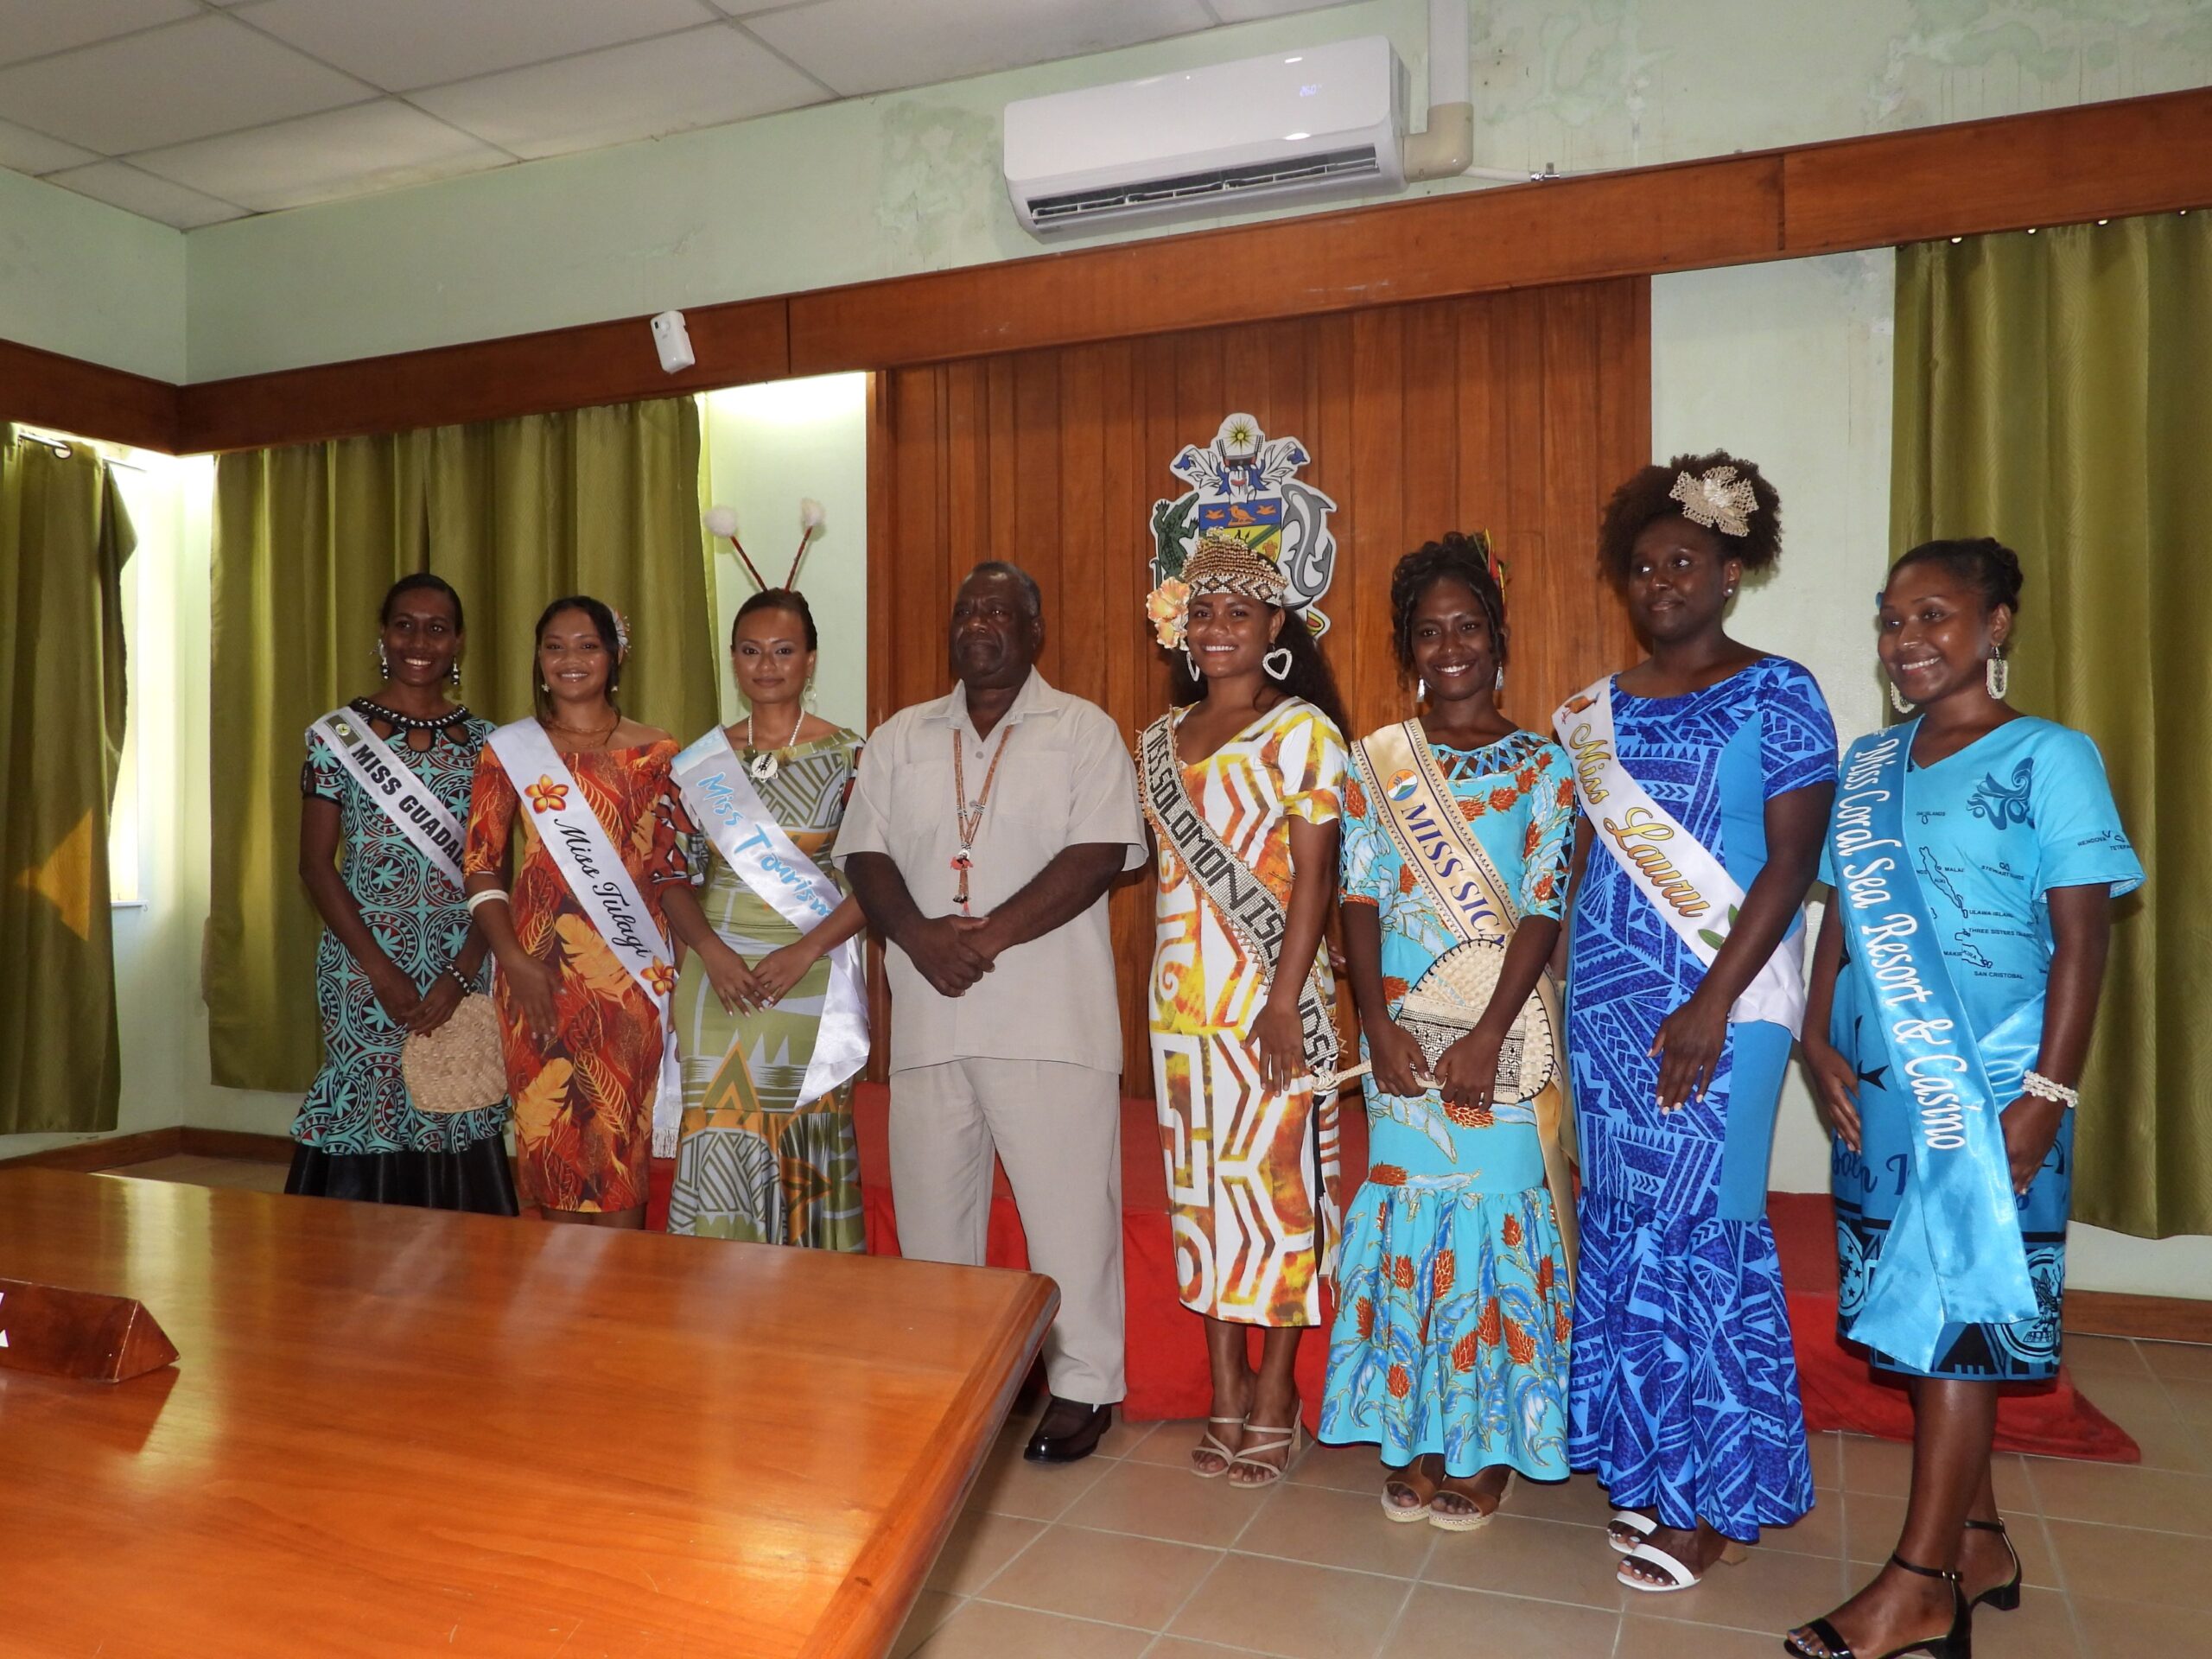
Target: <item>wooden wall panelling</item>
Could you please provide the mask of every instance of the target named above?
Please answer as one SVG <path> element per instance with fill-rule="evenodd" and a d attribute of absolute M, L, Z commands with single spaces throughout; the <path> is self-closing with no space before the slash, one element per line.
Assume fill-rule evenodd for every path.
<path fill-rule="evenodd" d="M 791 296 L 791 373 L 890 366 L 1207 327 L 1235 327 L 1263 315 L 1302 315 L 1511 288 L 1770 259 L 1781 252 L 1782 164 L 1777 153 L 1695 162 L 1541 183 L 1461 191 L 1409 201 L 887 280 Z"/>
<path fill-rule="evenodd" d="M 1783 153 L 1785 253 L 1802 255 L 2212 205 L 2212 90 L 2197 90 L 1811 145 Z"/>
<path fill-rule="evenodd" d="M 175 452 L 178 442 L 178 389 L 169 384 L 0 339 L 0 421 L 166 452 Z"/>
<path fill-rule="evenodd" d="M 1450 528 L 1490 528 L 1511 565 L 1515 654 L 1507 706 L 1523 721 L 1540 725 L 1560 697 L 1633 652 L 1623 613 L 1593 576 L 1593 527 L 1606 493 L 1648 454 L 1647 283 L 1633 279 L 1564 290 L 1530 290 L 898 369 L 878 377 L 887 426 L 872 449 L 871 615 L 899 618 L 897 630 L 871 630 L 870 705 L 874 718 L 950 689 L 942 625 L 960 577 L 981 556 L 1011 556 L 1037 577 L 1045 596 L 1048 639 L 1039 668 L 1053 683 L 1102 703 L 1130 737 L 1166 705 L 1169 666 L 1142 622 L 1151 502 L 1179 490 L 1166 464 L 1184 443 L 1207 441 L 1231 410 L 1249 410 L 1271 435 L 1299 436 L 1315 457 L 1304 476 L 1337 499 L 1338 573 L 1323 605 L 1332 623 L 1325 642 L 1357 730 L 1408 711 L 1390 640 L 1389 575 L 1402 551 Z M 1110 901 L 1127 1058 L 1125 1088 L 1149 1090 L 1145 994 L 1152 931 L 1147 872 L 1120 883 Z"/>
<path fill-rule="evenodd" d="M 181 391 L 177 439 L 183 452 L 219 451 L 293 443 L 542 413 L 784 378 L 790 374 L 786 302 L 779 297 L 696 308 L 685 314 L 698 364 L 673 376 L 662 371 L 645 319 L 628 319 L 186 386 Z"/>

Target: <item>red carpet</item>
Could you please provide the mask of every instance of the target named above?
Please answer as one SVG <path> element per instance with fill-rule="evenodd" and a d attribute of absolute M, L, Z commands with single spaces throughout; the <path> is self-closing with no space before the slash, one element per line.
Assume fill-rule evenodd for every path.
<path fill-rule="evenodd" d="M 1166 1213 L 1166 1181 L 1150 1101 L 1124 1101 L 1122 1141 L 1125 1271 L 1128 1287 L 1128 1417 L 1139 1421 L 1197 1418 L 1205 1414 L 1211 1394 L 1200 1321 L 1178 1302 Z M 1902 1386 L 1880 1379 L 1834 1337 L 1836 1275 L 1832 1208 L 1826 1194 L 1771 1194 L 1770 1205 L 1788 1289 L 1808 1426 L 1909 1440 L 1913 1420 Z M 1996 1441 L 2000 1450 L 2118 1462 L 2139 1462 L 2140 1451 L 2128 1436 L 2082 1395 L 2064 1370 L 2052 1387 L 2009 1390 L 1999 1404 Z M 862 1084 L 855 1102 L 869 1251 L 896 1255 L 895 1214 L 888 1176 L 887 1088 Z M 993 1266 L 1027 1268 L 1026 1244 L 1009 1189 L 1001 1171 L 990 1228 L 989 1260 Z M 1346 1201 L 1364 1175 L 1367 1152 L 1364 1115 L 1357 1109 L 1342 1114 L 1342 1143 Z M 1311 1428 L 1321 1393 L 1326 1345 L 1317 1334 L 1300 1344 L 1299 1388 Z M 670 1164 L 656 1163 L 649 1225 L 664 1226 Z"/>

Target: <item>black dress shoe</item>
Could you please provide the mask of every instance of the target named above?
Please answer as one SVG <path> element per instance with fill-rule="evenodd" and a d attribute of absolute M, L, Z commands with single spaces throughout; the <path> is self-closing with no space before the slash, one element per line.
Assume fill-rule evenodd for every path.
<path fill-rule="evenodd" d="M 1111 1423 L 1113 1408 L 1110 1405 L 1094 1406 L 1052 1395 L 1026 1447 L 1023 1457 L 1031 1461 L 1066 1464 L 1090 1455 Z"/>

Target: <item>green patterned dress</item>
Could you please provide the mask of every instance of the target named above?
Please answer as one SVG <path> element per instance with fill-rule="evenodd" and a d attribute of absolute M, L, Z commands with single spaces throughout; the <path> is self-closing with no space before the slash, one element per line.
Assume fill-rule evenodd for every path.
<path fill-rule="evenodd" d="M 688 955 L 679 976 L 673 1008 L 682 1061 L 683 1111 L 668 1221 L 669 1232 L 859 1252 L 864 1246 L 861 1196 L 849 1082 L 820 1100 L 798 1100 L 830 980 L 829 958 L 816 963 L 778 1006 L 739 1016 L 725 1012 L 697 956 Z M 830 861 L 862 740 L 842 728 L 823 738 L 778 752 L 780 769 L 757 791 L 791 841 L 842 886 Z M 693 842 L 693 869 L 706 874 L 700 904 L 721 938 L 749 963 L 800 938 L 800 932 L 751 891 L 702 836 Z"/>

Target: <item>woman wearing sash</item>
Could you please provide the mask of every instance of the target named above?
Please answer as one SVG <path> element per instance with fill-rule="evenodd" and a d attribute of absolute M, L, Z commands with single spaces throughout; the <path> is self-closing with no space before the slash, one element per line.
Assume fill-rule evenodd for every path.
<path fill-rule="evenodd" d="M 806 712 L 819 639 L 805 598 L 793 590 L 757 591 L 741 606 L 732 628 L 732 674 L 750 709 L 743 721 L 712 732 L 678 757 L 673 772 L 694 835 L 692 866 L 708 872 L 702 893 L 670 887 L 662 899 L 671 926 L 690 949 L 674 997 L 684 1101 L 667 1226 L 675 1233 L 857 1251 L 864 1248 L 861 1190 L 851 1104 L 851 1078 L 867 1058 L 868 1039 L 858 937 L 865 924 L 857 902 L 842 893 L 830 861 L 861 745 L 858 735 Z"/>
<path fill-rule="evenodd" d="M 1813 1488 L 1780 1265 L 1764 1201 L 1779 1089 L 1802 1009 L 1801 906 L 1815 868 L 1836 773 L 1836 739 L 1824 698 L 1805 668 L 1733 640 L 1726 631 L 1727 609 L 1744 573 L 1771 567 L 1779 550 L 1778 499 L 1755 467 L 1719 451 L 1642 469 L 1615 493 L 1600 528 L 1600 566 L 1623 594 L 1649 657 L 1567 702 L 1554 726 L 1574 765 L 1584 817 L 1578 829 L 1566 1021 L 1582 1179 L 1569 1414 L 1569 1463 L 1597 1472 L 1618 1507 L 1610 1532 L 1623 1585 L 1646 1592 L 1689 1588 L 1716 1562 L 1737 1560 L 1764 1527 L 1792 1524 L 1812 1507 Z"/>
<path fill-rule="evenodd" d="M 2012 550 L 1985 539 L 1924 543 L 1896 564 L 1881 601 L 1878 651 L 1897 708 L 1915 718 L 1854 742 L 1847 754 L 1820 874 L 1835 890 L 1816 950 L 1803 1046 L 1835 1143 L 1833 1170 L 1840 1255 L 1839 1329 L 1868 1348 L 1874 1367 L 1906 1379 L 1916 1414 L 1912 1478 L 1902 1535 L 1887 1566 L 1845 1606 L 1790 1636 L 1789 1651 L 1804 1656 L 1964 1655 L 1975 1607 L 2018 1608 L 2022 1568 L 1996 1505 L 1989 1465 L 1999 1384 L 2044 1382 L 2057 1375 L 2075 1085 L 2088 1052 L 2109 938 L 2111 899 L 2139 887 L 2145 875 L 2122 829 L 2096 746 L 2086 734 L 2018 712 L 2003 701 L 2022 573 Z"/>
<path fill-rule="evenodd" d="M 1205 1319 L 1214 1392 L 1211 1425 L 1191 1457 L 1193 1473 L 1256 1488 L 1278 1481 L 1296 1453 L 1300 1421 L 1293 1369 L 1302 1330 L 1321 1321 L 1320 1281 L 1333 1255 L 1338 1222 L 1334 1094 L 1316 1091 L 1315 1077 L 1336 1071 L 1332 986 L 1319 950 L 1336 886 L 1338 824 L 1346 751 L 1335 684 L 1300 613 L 1283 607 L 1286 582 L 1275 563 L 1230 536 L 1205 535 L 1178 580 L 1153 596 L 1157 637 L 1174 652 L 1174 710 L 1147 729 L 1140 744 L 1146 810 L 1156 839 L 1155 950 L 1150 983 L 1152 1046 L 1180 1299 Z M 1248 1366 L 1247 1329 L 1264 1330 L 1258 1375 Z"/>
<path fill-rule="evenodd" d="M 1401 559 L 1391 582 L 1395 647 L 1402 673 L 1421 683 L 1427 715 L 1385 728 L 1355 745 L 1345 788 L 1342 870 L 1344 946 L 1365 1038 L 1370 1168 L 1346 1218 L 1319 1438 L 1326 1441 L 1378 1441 L 1387 1470 L 1381 1502 L 1388 1517 L 1459 1532 L 1479 1529 L 1501 1507 L 1514 1474 L 1565 1479 L 1570 1258 L 1559 1221 L 1573 1198 L 1557 1144 L 1562 1092 L 1555 1080 L 1524 1096 L 1500 1087 L 1501 1053 L 1541 985 L 1542 1027 L 1556 1026 L 1557 998 L 1545 981 L 1564 903 L 1574 790 L 1565 752 L 1498 711 L 1508 639 L 1499 571 L 1484 538 L 1452 534 Z M 1431 1063 L 1404 1024 L 1409 991 L 1433 989 L 1439 959 L 1476 943 L 1495 952 L 1495 984 L 1485 1004 L 1445 1025 L 1465 1029 Z"/>
<path fill-rule="evenodd" d="M 629 643 L 618 617 L 600 600 L 574 595 L 554 601 L 537 622 L 537 715 L 493 733 L 474 772 L 466 862 L 469 902 L 499 961 L 496 996 L 513 1105 L 523 1196 L 548 1219 L 633 1228 L 643 1225 L 656 1102 L 663 1090 L 665 1001 L 675 978 L 658 905 L 662 888 L 688 880 L 668 777 L 677 746 L 666 734 L 623 716 L 614 701 Z M 512 833 L 519 818 L 524 850 L 510 879 Z M 673 1099 L 664 1109 L 672 1141 Z"/>
<path fill-rule="evenodd" d="M 327 1056 L 292 1127 L 296 1145 L 286 1192 L 513 1216 L 518 1205 L 504 1141 L 505 1103 L 450 1116 L 417 1111 L 401 1071 L 405 1036 L 442 1026 L 464 995 L 482 988 L 485 938 L 472 926 L 462 891 L 462 826 L 476 755 L 492 727 L 445 696 L 447 683 L 458 686 L 463 634 L 461 601 L 442 578 L 418 573 L 396 582 L 383 601 L 377 655 L 384 684 L 309 727 L 302 778 L 300 874 L 326 925 L 316 956 L 316 983 Z"/>

